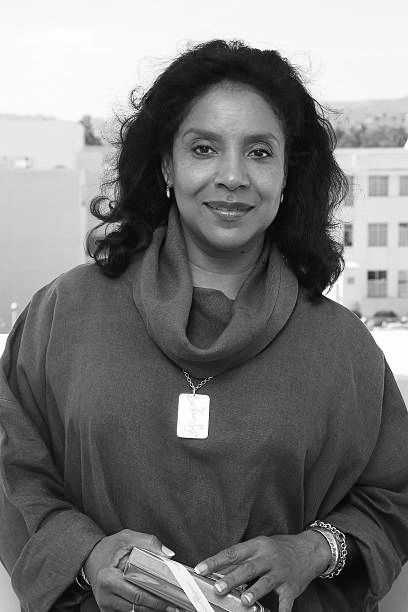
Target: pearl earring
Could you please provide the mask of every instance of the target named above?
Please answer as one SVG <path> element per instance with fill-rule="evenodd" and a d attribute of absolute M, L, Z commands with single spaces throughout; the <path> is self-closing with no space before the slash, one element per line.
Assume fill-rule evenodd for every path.
<path fill-rule="evenodd" d="M 166 196 L 169 200 L 171 196 L 170 192 L 170 188 L 172 186 L 168 183 L 167 182 L 166 189 Z"/>

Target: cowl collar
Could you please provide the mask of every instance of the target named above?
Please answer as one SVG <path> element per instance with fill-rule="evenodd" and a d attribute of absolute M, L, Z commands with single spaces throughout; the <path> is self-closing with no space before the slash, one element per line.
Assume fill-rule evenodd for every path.
<path fill-rule="evenodd" d="M 169 214 L 168 225 L 156 228 L 150 246 L 131 263 L 127 273 L 132 283 L 134 300 L 144 322 L 148 334 L 169 359 L 196 378 L 218 375 L 245 362 L 259 353 L 271 342 L 283 327 L 292 313 L 297 300 L 298 286 L 297 278 L 284 261 L 275 245 L 265 245 L 259 260 L 241 288 L 233 304 L 231 320 L 217 339 L 208 348 L 200 348 L 194 345 L 187 336 L 187 328 L 193 297 L 192 279 L 188 261 L 187 252 L 177 208 L 173 205 Z"/>

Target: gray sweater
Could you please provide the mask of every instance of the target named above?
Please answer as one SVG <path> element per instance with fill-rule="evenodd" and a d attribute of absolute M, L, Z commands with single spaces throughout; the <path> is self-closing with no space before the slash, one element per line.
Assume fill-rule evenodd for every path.
<path fill-rule="evenodd" d="M 298 533 L 314 519 L 328 521 L 355 538 L 365 563 L 331 581 L 316 580 L 295 603 L 294 611 L 371 610 L 392 584 L 408 554 L 408 419 L 404 403 L 391 373 L 371 335 L 353 314 L 328 299 L 312 305 L 298 289 L 292 274 L 275 253 L 273 270 L 279 269 L 278 295 L 267 319 L 274 329 L 265 346 L 251 351 L 238 363 L 228 344 L 228 329 L 238 307 L 218 291 L 195 289 L 187 306 L 186 335 L 190 344 L 206 351 L 217 342 L 226 349 L 222 370 L 203 389 L 211 401 L 208 439 L 201 440 L 177 438 L 176 429 L 178 395 L 190 391 L 180 367 L 189 361 L 187 348 L 181 365 L 170 358 L 158 340 L 144 308 L 155 310 L 155 304 L 142 299 L 143 255 L 119 279 L 104 277 L 96 265 L 85 265 L 68 272 L 36 294 L 11 333 L 1 367 L 0 400 L 1 501 L 0 554 L 23 606 L 30 612 L 66 609 L 83 612 L 97 609 L 92 596 L 86 600 L 71 587 L 83 561 L 99 538 L 125 528 L 155 534 L 176 553 L 176 560 L 192 565 L 230 545 L 260 535 Z M 175 326 L 170 296 L 166 304 L 162 295 L 159 300 L 171 319 L 162 325 Z M 245 305 L 245 291 L 236 298 L 250 322 L 254 306 Z M 273 611 L 276 603 L 272 595 L 266 602 Z"/>

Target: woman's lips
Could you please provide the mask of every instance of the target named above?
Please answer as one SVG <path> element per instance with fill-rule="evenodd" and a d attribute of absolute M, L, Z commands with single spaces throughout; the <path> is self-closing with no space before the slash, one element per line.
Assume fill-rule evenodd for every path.
<path fill-rule="evenodd" d="M 239 202 L 211 201 L 209 202 L 204 202 L 205 206 L 218 216 L 222 218 L 231 220 L 236 219 L 242 217 L 253 208 L 251 205 L 245 203 Z"/>

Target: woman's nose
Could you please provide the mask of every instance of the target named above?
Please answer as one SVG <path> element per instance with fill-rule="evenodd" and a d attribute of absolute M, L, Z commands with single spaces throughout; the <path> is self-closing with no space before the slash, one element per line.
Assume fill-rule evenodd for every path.
<path fill-rule="evenodd" d="M 243 187 L 249 187 L 249 179 L 245 162 L 239 155 L 232 154 L 220 159 L 216 179 L 216 186 L 223 186 L 230 190 L 234 190 Z"/>

